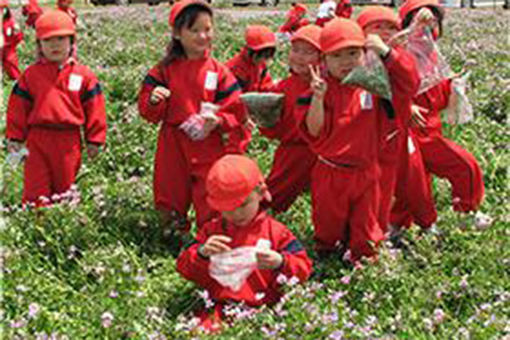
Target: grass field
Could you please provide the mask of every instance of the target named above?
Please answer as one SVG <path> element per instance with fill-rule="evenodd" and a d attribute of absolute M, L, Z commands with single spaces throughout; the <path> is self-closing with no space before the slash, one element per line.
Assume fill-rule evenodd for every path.
<path fill-rule="evenodd" d="M 204 303 L 199 290 L 176 273 L 174 259 L 159 238 L 158 219 L 152 205 L 152 169 L 158 127 L 150 125 L 139 117 L 136 107 L 137 93 L 146 71 L 162 57 L 168 37 L 167 20 L 168 6 L 153 7 L 139 6 L 123 8 L 109 6 L 99 10 L 81 12 L 82 25 L 78 37 L 80 60 L 94 70 L 102 82 L 107 101 L 108 121 L 108 148 L 93 164 L 85 159 L 70 203 L 38 211 L 21 211 L 22 172 L 4 167 L 2 207 L 5 224 L 0 231 L 2 275 L 1 331 L 4 339 L 47 339 L 51 334 L 57 339 L 184 339 L 199 335 L 186 332 L 192 323 L 189 312 Z M 382 248 L 380 264 L 354 270 L 335 262 L 328 263 L 329 279 L 314 279 L 302 286 L 287 286 L 287 297 L 273 309 L 265 308 L 259 313 L 241 306 L 230 311 L 237 321 L 220 335 L 210 338 L 227 339 L 510 339 L 510 219 L 508 178 L 510 134 L 507 118 L 510 108 L 510 70 L 509 11 L 455 10 L 447 12 L 445 35 L 441 42 L 442 50 L 456 72 L 466 65 L 472 70 L 469 96 L 475 108 L 476 120 L 463 126 L 444 126 L 445 134 L 474 154 L 484 170 L 486 196 L 481 210 L 494 220 L 486 230 L 477 227 L 473 216 L 460 217 L 451 210 L 449 184 L 441 180 L 434 181 L 439 216 L 438 226 L 445 234 L 441 241 L 431 236 L 420 237 L 416 227 L 409 232 L 410 251 Z M 231 14 L 219 14 L 216 19 L 215 57 L 224 62 L 240 48 L 245 25 L 255 22 L 267 24 L 276 29 L 284 17 L 270 13 L 240 20 Z M 304 194 L 288 212 L 279 216 L 307 246 L 311 246 L 310 197 Z M 267 174 L 276 144 L 256 134 L 249 151 Z M 282 45 L 270 69 L 275 79 L 286 77 L 286 46 Z M 22 67 L 33 60 L 34 32 L 26 31 L 26 43 L 19 48 Z M 4 104 L 13 84 L 9 82 L 4 85 Z"/>

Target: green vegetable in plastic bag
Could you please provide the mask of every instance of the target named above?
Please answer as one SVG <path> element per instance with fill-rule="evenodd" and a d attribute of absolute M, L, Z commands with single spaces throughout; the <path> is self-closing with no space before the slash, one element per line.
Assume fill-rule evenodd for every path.
<path fill-rule="evenodd" d="M 248 109 L 249 114 L 257 123 L 263 127 L 273 127 L 277 122 L 279 120 L 282 113 L 284 102 L 284 94 L 280 93 L 273 93 L 269 92 L 265 93 L 253 92 L 249 92 L 241 95 L 241 99 Z"/>
<path fill-rule="evenodd" d="M 358 86 L 363 88 L 369 92 L 384 98 L 391 100 L 392 96 L 390 82 L 385 68 L 382 62 L 377 55 L 375 55 L 372 51 L 368 51 L 365 55 L 365 60 L 363 65 L 356 67 L 342 80 L 342 84 Z"/>

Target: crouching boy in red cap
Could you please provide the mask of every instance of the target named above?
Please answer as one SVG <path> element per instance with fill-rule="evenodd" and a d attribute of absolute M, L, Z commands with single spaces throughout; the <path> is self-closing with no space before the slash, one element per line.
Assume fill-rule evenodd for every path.
<path fill-rule="evenodd" d="M 239 155 L 226 155 L 217 161 L 212 167 L 208 175 L 206 184 L 207 200 L 212 208 L 221 212 L 222 216 L 207 223 L 198 232 L 195 243 L 181 253 L 177 261 L 177 269 L 180 274 L 207 290 L 211 298 L 217 302 L 215 317 L 222 319 L 221 306 L 227 301 L 243 302 L 250 306 L 258 306 L 277 302 L 281 295 L 276 278 L 282 274 L 289 278 L 295 277 L 301 282 L 307 279 L 311 272 L 312 263 L 302 245 L 286 227 L 259 209 L 260 201 L 271 198 L 265 184 L 263 176 L 255 162 L 247 157 Z M 211 257 L 247 246 L 255 247 L 255 259 L 253 271 L 237 289 L 224 286 L 211 276 Z M 207 327 L 206 317 L 202 317 L 202 324 Z"/>

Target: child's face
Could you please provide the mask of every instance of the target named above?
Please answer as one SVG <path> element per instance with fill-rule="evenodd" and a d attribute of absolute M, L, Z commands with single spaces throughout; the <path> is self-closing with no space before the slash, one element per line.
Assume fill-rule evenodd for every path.
<path fill-rule="evenodd" d="M 325 60 L 327 68 L 330 74 L 336 79 L 341 80 L 354 68 L 362 64 L 364 53 L 363 48 L 359 47 L 347 47 L 332 52 L 325 55 Z"/>
<path fill-rule="evenodd" d="M 320 54 L 319 50 L 309 43 L 302 40 L 298 40 L 293 42 L 289 53 L 289 65 L 292 71 L 298 75 L 308 77 L 310 74 L 309 64 L 313 66 L 320 64 Z"/>
<path fill-rule="evenodd" d="M 190 28 L 184 27 L 178 32 L 179 39 L 185 51 L 187 56 L 191 58 L 200 57 L 210 48 L 213 37 L 213 24 L 211 16 L 207 13 L 201 12 L 198 16 L 194 24 Z"/>
<path fill-rule="evenodd" d="M 384 42 L 386 42 L 394 35 L 399 31 L 397 26 L 393 23 L 388 21 L 378 21 L 380 22 L 375 22 L 370 24 L 365 27 L 364 31 L 366 35 L 370 34 L 374 34 L 379 35 Z"/>
<path fill-rule="evenodd" d="M 68 36 L 58 36 L 45 39 L 40 40 L 42 55 L 47 59 L 52 62 L 62 63 L 66 61 L 70 55 L 71 45 L 71 38 Z"/>
<path fill-rule="evenodd" d="M 254 190 L 240 206 L 234 210 L 230 211 L 226 211 L 222 212 L 222 216 L 229 222 L 235 225 L 240 226 L 244 226 L 249 224 L 254 218 L 257 214 L 259 210 L 259 205 L 262 198 L 262 195 L 255 190 Z"/>

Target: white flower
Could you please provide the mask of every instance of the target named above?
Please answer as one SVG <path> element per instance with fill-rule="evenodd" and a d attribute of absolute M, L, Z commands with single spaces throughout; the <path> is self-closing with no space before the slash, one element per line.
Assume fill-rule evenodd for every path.
<path fill-rule="evenodd" d="M 108 328 L 111 326 L 114 319 L 114 316 L 109 312 L 104 312 L 101 316 L 101 323 L 103 328 Z"/>
<path fill-rule="evenodd" d="M 483 212 L 477 211 L 476 215 L 475 216 L 475 227 L 479 230 L 484 230 L 488 229 L 491 225 L 493 221 L 493 218 L 488 215 L 481 213 Z"/>
<path fill-rule="evenodd" d="M 28 312 L 29 318 L 33 318 L 38 314 L 40 310 L 40 306 L 36 303 L 31 303 L 29 306 L 29 314 Z"/>

